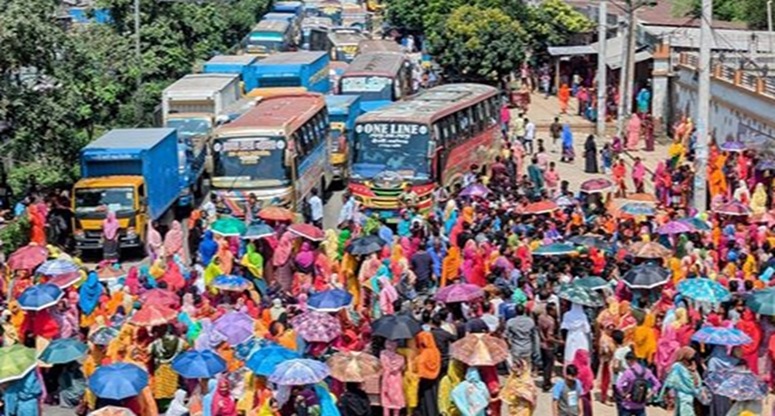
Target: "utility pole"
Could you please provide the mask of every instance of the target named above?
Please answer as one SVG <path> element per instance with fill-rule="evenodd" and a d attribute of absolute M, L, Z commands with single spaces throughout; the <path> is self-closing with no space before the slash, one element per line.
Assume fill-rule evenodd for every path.
<path fill-rule="evenodd" d="M 607 0 L 601 0 L 599 5 L 598 38 L 598 56 L 597 63 L 598 67 L 597 82 L 597 113 L 596 132 L 598 139 L 604 139 L 606 131 L 606 103 L 607 81 L 607 66 L 606 62 L 607 50 Z"/>
<path fill-rule="evenodd" d="M 629 58 L 629 42 L 627 37 L 625 34 L 625 39 L 623 39 L 621 49 L 622 49 L 621 56 L 622 61 L 620 66 L 619 91 L 619 99 L 617 109 L 617 115 L 616 134 L 620 136 L 624 129 L 626 91 L 628 80 L 628 73 L 629 66 L 628 62 Z M 629 27 L 633 24 L 632 15 L 629 11 L 631 9 L 628 2 L 627 19 L 627 32 L 629 35 Z"/>
<path fill-rule="evenodd" d="M 635 74 L 635 58 L 637 47 L 637 23 L 635 13 L 636 8 L 640 7 L 628 2 L 629 10 L 629 20 L 631 23 L 628 28 L 628 47 L 627 51 L 628 55 L 627 61 L 628 67 L 627 72 L 627 76 L 625 108 L 625 117 L 628 117 L 632 112 L 635 84 L 634 86 Z"/>
<path fill-rule="evenodd" d="M 700 39 L 699 76 L 697 115 L 697 131 L 695 155 L 694 200 L 694 208 L 700 212 L 705 212 L 707 205 L 707 172 L 709 136 L 710 99 L 710 83 L 711 45 L 712 39 L 711 26 L 713 5 L 711 0 L 702 0 Z"/>
<path fill-rule="evenodd" d="M 771 55 L 773 52 L 773 43 L 772 39 L 773 33 L 773 25 L 772 10 L 772 6 L 773 0 L 768 0 L 766 4 L 767 8 L 768 33 L 768 50 Z"/>

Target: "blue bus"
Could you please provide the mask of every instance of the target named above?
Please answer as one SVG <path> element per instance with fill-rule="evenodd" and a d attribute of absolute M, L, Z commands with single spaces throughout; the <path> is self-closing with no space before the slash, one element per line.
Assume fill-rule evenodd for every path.
<path fill-rule="evenodd" d="M 301 24 L 302 18 L 292 13 L 278 12 L 271 12 L 265 14 L 261 20 L 274 21 L 279 21 L 288 22 L 291 28 L 292 45 L 296 46 L 300 43 L 301 31 Z"/>
<path fill-rule="evenodd" d="M 243 41 L 244 52 L 248 54 L 264 57 L 274 53 L 289 51 L 294 47 L 293 28 L 289 22 L 280 20 L 262 20 L 257 24 Z"/>
<path fill-rule="evenodd" d="M 361 107 L 366 113 L 407 97 L 411 92 L 411 64 L 404 53 L 396 52 L 372 52 L 359 55 L 352 61 L 339 79 L 339 87 L 336 91 L 340 94 L 352 94 L 361 96 Z"/>
<path fill-rule="evenodd" d="M 299 1 L 279 1 L 274 3 L 272 7 L 272 12 L 283 13 L 290 13 L 296 15 L 300 19 L 303 17 L 304 3 Z"/>
<path fill-rule="evenodd" d="M 330 91 L 329 72 L 329 58 L 327 53 L 322 51 L 298 51 L 296 52 L 284 52 L 271 55 L 253 64 L 256 81 L 256 87 L 247 94 L 252 97 L 260 97 L 264 98 L 280 94 L 285 95 L 289 92 L 298 92 L 305 91 L 325 94 Z"/>
<path fill-rule="evenodd" d="M 350 152 L 354 142 L 354 127 L 355 121 L 361 113 L 360 101 L 360 97 L 353 95 L 326 95 L 325 97 L 328 110 L 331 132 L 330 163 L 333 169 L 333 176 L 335 180 L 343 180 L 349 176 L 348 171 Z"/>

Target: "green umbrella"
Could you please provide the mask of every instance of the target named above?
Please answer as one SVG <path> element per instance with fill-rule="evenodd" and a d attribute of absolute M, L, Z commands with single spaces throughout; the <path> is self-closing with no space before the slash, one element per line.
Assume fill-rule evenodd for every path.
<path fill-rule="evenodd" d="M 595 307 L 603 306 L 604 303 L 602 297 L 598 294 L 591 290 L 574 284 L 570 284 L 568 285 L 562 285 L 559 290 L 558 295 L 561 298 L 571 302 L 580 304 L 584 306 Z"/>
<path fill-rule="evenodd" d="M 215 221 L 210 227 L 213 232 L 223 236 L 239 236 L 243 235 L 247 231 L 247 227 L 244 222 L 238 219 L 231 217 L 225 217 Z"/>
<path fill-rule="evenodd" d="M 572 284 L 588 289 L 593 290 L 597 290 L 606 288 L 610 287 L 610 283 L 604 279 L 600 277 L 596 276 L 587 276 L 582 278 L 574 280 Z"/>
<path fill-rule="evenodd" d="M 25 347 L 20 344 L 15 344 L 11 346 L 0 348 L 0 383 L 21 379 L 23 377 L 36 367 L 37 363 L 37 353 L 35 349 Z"/>
<path fill-rule="evenodd" d="M 756 313 L 759 314 L 771 316 L 775 316 L 775 288 L 768 288 L 766 289 L 754 291 L 748 298 L 746 303 L 749 308 Z"/>

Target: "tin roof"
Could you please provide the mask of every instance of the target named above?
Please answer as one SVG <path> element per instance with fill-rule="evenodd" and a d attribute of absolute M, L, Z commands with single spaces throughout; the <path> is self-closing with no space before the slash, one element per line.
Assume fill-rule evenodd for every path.
<path fill-rule="evenodd" d="M 289 26 L 289 22 L 280 20 L 262 20 L 257 24 L 253 27 L 252 31 L 282 32 L 286 31 Z"/>
<path fill-rule="evenodd" d="M 216 134 L 229 131 L 249 129 L 260 129 L 281 130 L 288 132 L 295 130 L 317 113 L 326 104 L 322 95 L 313 93 L 299 93 L 299 94 L 275 96 L 263 99 L 253 108 L 247 111 L 234 121 L 218 128 Z"/>
<path fill-rule="evenodd" d="M 257 66 L 284 64 L 307 64 L 315 62 L 322 57 L 326 56 L 326 52 L 322 51 L 297 51 L 293 52 L 281 52 L 270 55 L 256 63 Z"/>
<path fill-rule="evenodd" d="M 168 136 L 175 133 L 175 129 L 169 128 L 135 128 L 133 129 L 113 129 L 103 135 L 93 142 L 89 143 L 83 150 L 92 149 L 151 149 Z"/>
<path fill-rule="evenodd" d="M 216 55 L 207 61 L 206 64 L 213 63 L 213 64 L 220 63 L 232 63 L 248 65 L 255 61 L 257 58 L 251 55 Z"/>
<path fill-rule="evenodd" d="M 394 76 L 400 71 L 406 61 L 406 57 L 403 53 L 389 52 L 374 52 L 366 54 L 361 54 L 357 55 L 344 72 L 343 76 L 375 75 Z"/>
<path fill-rule="evenodd" d="M 196 74 L 188 74 L 178 80 L 166 88 L 163 93 L 182 91 L 190 92 L 197 91 L 219 91 L 225 88 L 239 78 L 239 74 L 223 73 L 200 73 Z"/>

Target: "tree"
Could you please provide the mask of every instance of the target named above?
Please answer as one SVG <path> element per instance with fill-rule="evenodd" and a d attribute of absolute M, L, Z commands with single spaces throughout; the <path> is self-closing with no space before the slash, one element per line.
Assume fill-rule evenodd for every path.
<path fill-rule="evenodd" d="M 451 80 L 466 80 L 491 82 L 498 81 L 516 67 L 524 56 L 526 34 L 519 22 L 512 20 L 506 13 L 494 8 L 483 9 L 475 6 L 461 6 L 454 10 L 429 37 L 431 52 L 443 69 L 446 77 Z"/>
<path fill-rule="evenodd" d="M 528 8 L 528 16 L 527 29 L 531 36 L 531 44 L 535 50 L 542 50 L 548 46 L 563 45 L 568 43 L 572 35 L 593 31 L 596 25 L 586 17 L 561 0 L 547 0 L 542 2 L 537 6 Z"/>

